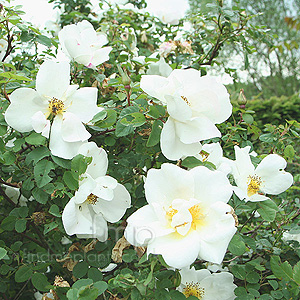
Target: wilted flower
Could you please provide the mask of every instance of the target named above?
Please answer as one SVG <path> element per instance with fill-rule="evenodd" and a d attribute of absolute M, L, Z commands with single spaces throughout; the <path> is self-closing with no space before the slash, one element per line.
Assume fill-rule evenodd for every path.
<path fill-rule="evenodd" d="M 147 5 L 146 10 L 151 13 L 155 16 L 159 18 L 163 23 L 167 23 L 172 25 L 176 25 L 178 24 L 180 19 L 184 17 L 186 12 L 189 8 L 189 4 L 187 0 L 162 0 L 164 1 L 158 0 L 146 0 Z"/>
<path fill-rule="evenodd" d="M 232 300 L 236 298 L 234 291 L 237 286 L 233 282 L 234 278 L 232 274 L 228 272 L 224 272 L 216 273 L 211 274 L 209 270 L 205 269 L 197 270 L 193 267 L 191 269 L 188 267 L 180 270 L 181 279 L 181 283 L 178 289 L 180 291 L 188 298 L 190 296 L 194 296 L 201 300 Z"/>
<path fill-rule="evenodd" d="M 251 161 L 249 152 L 250 150 L 250 146 L 243 148 L 235 147 L 235 153 L 236 159 L 233 166 L 233 175 L 237 186 L 233 187 L 236 194 L 241 200 L 245 199 L 247 201 L 262 201 L 270 198 L 265 194 L 277 195 L 288 189 L 293 183 L 293 176 L 289 173 L 284 171 L 287 164 L 284 158 L 276 154 L 272 154 L 268 155 L 260 162 L 256 168 L 254 166 Z"/>
<path fill-rule="evenodd" d="M 64 53 L 77 62 L 82 64 L 90 68 L 94 68 L 105 61 L 109 60 L 109 54 L 113 47 L 102 47 L 108 43 L 107 37 L 105 33 L 95 31 L 91 23 L 85 20 L 76 24 L 74 24 L 65 26 L 58 34 L 61 46 Z"/>
<path fill-rule="evenodd" d="M 49 147 L 53 155 L 67 159 L 70 159 L 76 155 L 79 148 L 91 136 L 83 124 L 89 122 L 95 114 L 103 109 L 97 107 L 97 89 L 92 87 L 86 87 L 78 89 L 78 85 L 70 85 L 70 65 L 66 62 L 57 63 L 52 61 L 45 61 L 40 67 L 36 79 L 36 89 L 26 88 L 20 88 L 14 91 L 10 96 L 11 103 L 5 113 L 5 120 L 11 127 L 20 132 L 28 132 L 33 130 L 50 139 L 50 143 Z"/>
<path fill-rule="evenodd" d="M 212 171 L 205 167 L 199 166 L 188 171 L 172 164 L 164 163 L 160 169 L 149 169 L 145 184 L 145 192 L 148 205 L 139 209 L 127 219 L 128 225 L 125 231 L 125 238 L 134 246 L 147 246 L 147 254 L 161 254 L 168 265 L 175 268 L 180 268 L 188 266 L 194 262 L 197 257 L 215 263 L 221 263 L 229 243 L 236 231 L 234 217 L 230 214 L 231 208 L 227 203 L 232 195 L 232 188 L 225 174 L 218 171 Z"/>
<path fill-rule="evenodd" d="M 86 171 L 81 177 L 79 184 L 79 188 L 74 197 L 70 199 L 63 212 L 62 217 L 63 224 L 67 234 L 71 235 L 75 234 L 81 238 L 97 237 L 100 241 L 105 241 L 108 236 L 107 222 L 114 223 L 120 220 L 125 213 L 126 209 L 130 207 L 131 200 L 130 195 L 124 186 L 120 184 L 113 178 L 106 175 L 108 163 L 107 155 L 104 149 L 98 148 L 95 143 L 91 142 L 81 146 L 78 153 L 88 157 L 92 157 L 92 161 L 88 166 Z"/>
<path fill-rule="evenodd" d="M 155 75 L 143 75 L 140 86 L 145 92 L 161 101 L 162 103 L 167 105 L 167 110 L 170 116 L 164 126 L 162 130 L 160 143 L 163 154 L 170 160 L 176 160 L 186 156 L 191 156 L 195 155 L 201 151 L 201 146 L 200 141 L 216 137 L 221 137 L 221 134 L 215 125 L 224 122 L 231 114 L 232 108 L 227 91 L 224 85 L 218 83 L 214 77 L 208 76 L 201 77 L 199 71 L 192 69 L 179 70 L 175 69 L 168 78 Z"/>

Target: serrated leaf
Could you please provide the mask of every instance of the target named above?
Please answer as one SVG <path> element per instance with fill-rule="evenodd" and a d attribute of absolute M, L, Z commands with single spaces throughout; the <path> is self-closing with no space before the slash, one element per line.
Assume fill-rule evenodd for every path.
<path fill-rule="evenodd" d="M 44 235 L 45 235 L 49 232 L 58 227 L 58 224 L 56 222 L 52 222 L 48 224 L 45 224 L 44 227 Z"/>
<path fill-rule="evenodd" d="M 39 36 L 36 36 L 35 40 L 41 44 L 46 45 L 44 46 L 50 47 L 52 46 L 52 42 L 51 39 L 46 36 L 42 35 L 37 35 Z"/>
<path fill-rule="evenodd" d="M 44 204 L 48 201 L 49 195 L 41 189 L 36 187 L 32 192 L 32 194 L 35 200 L 40 203 L 43 204 Z"/>
<path fill-rule="evenodd" d="M 37 163 L 34 168 L 34 174 L 37 185 L 40 188 L 44 186 L 51 181 L 52 181 L 52 178 L 48 175 L 51 170 L 55 169 L 55 168 L 54 164 L 50 161 L 46 160 L 42 160 Z"/>
<path fill-rule="evenodd" d="M 116 125 L 116 129 L 115 134 L 117 137 L 121 137 L 126 136 L 134 132 L 134 127 L 132 125 L 128 126 L 123 125 L 120 121 L 121 120 L 119 120 Z"/>
<path fill-rule="evenodd" d="M 39 133 L 33 132 L 29 135 L 30 136 L 25 137 L 25 140 L 28 144 L 33 145 L 43 145 L 45 143 L 46 139 L 46 138 Z"/>
<path fill-rule="evenodd" d="M 293 271 L 293 278 L 298 285 L 300 285 L 300 261 L 294 266 Z"/>
<path fill-rule="evenodd" d="M 236 234 L 235 234 L 231 240 L 229 244 L 228 249 L 233 255 L 239 256 L 245 253 L 246 251 L 246 247 L 244 242 L 240 235 Z"/>
<path fill-rule="evenodd" d="M 122 125 L 127 126 L 132 126 L 135 128 L 141 126 L 146 123 L 146 119 L 144 115 L 142 113 L 138 112 L 133 112 L 135 113 L 127 114 L 126 116 L 119 120 Z"/>
<path fill-rule="evenodd" d="M 66 171 L 65 173 L 64 171 L 63 179 L 65 183 L 70 190 L 77 190 L 79 186 L 78 182 L 79 181 L 74 178 L 74 176 L 75 175 L 77 176 L 74 172 L 70 171 Z M 74 174 L 73 176 L 73 172 Z"/>
<path fill-rule="evenodd" d="M 115 110 L 111 109 L 108 109 L 105 111 L 107 115 L 106 115 L 105 119 L 95 123 L 96 126 L 100 128 L 108 128 L 115 124 L 117 118 L 117 114 Z"/>
<path fill-rule="evenodd" d="M 49 210 L 49 213 L 57 217 L 61 217 L 60 210 L 59 212 L 59 207 L 57 205 L 53 204 L 53 206 L 52 204 Z"/>
<path fill-rule="evenodd" d="M 202 166 L 203 164 L 203 162 L 194 157 L 191 156 L 186 158 L 182 161 L 182 166 L 183 166 L 187 168 L 193 168 L 197 166 Z"/>
<path fill-rule="evenodd" d="M 27 156 L 26 154 L 25 163 L 28 164 L 29 164 L 32 160 L 34 164 L 35 164 L 42 159 L 49 156 L 50 154 L 50 153 L 49 149 L 43 146 L 33 149 Z"/>
<path fill-rule="evenodd" d="M 280 279 L 284 279 L 288 281 L 293 279 L 293 270 L 290 264 L 286 261 L 283 263 L 281 263 L 281 261 L 279 257 L 277 256 L 272 256 L 270 260 L 270 263 L 272 271 L 275 276 Z"/>

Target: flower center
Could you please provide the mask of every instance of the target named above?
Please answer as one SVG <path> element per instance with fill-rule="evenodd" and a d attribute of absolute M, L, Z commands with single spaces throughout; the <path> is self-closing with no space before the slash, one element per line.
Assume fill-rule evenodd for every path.
<path fill-rule="evenodd" d="M 98 197 L 95 195 L 91 193 L 87 198 L 86 200 L 89 204 L 94 205 L 95 205 L 98 200 Z"/>
<path fill-rule="evenodd" d="M 166 212 L 166 216 L 168 221 L 170 222 L 170 226 L 174 228 L 180 235 L 184 236 L 188 233 L 190 229 L 195 230 L 197 229 L 197 226 L 202 224 L 203 220 L 203 213 L 201 212 L 201 208 L 200 204 L 193 205 L 189 209 L 188 206 L 178 208 L 175 203 L 175 209 L 173 206 L 169 206 L 169 207 Z"/>
<path fill-rule="evenodd" d="M 54 97 L 49 101 L 49 105 L 48 107 L 51 113 L 55 115 L 63 113 L 64 107 L 64 103 L 60 100 Z"/>
<path fill-rule="evenodd" d="M 184 288 L 183 289 L 183 293 L 186 297 L 187 299 L 190 296 L 194 296 L 201 300 L 203 297 L 205 293 L 205 289 L 200 287 L 199 283 L 190 282 L 192 283 L 190 283 L 186 283 L 186 287 Z"/>
<path fill-rule="evenodd" d="M 248 183 L 247 193 L 248 197 L 250 197 L 255 194 L 259 192 L 262 181 L 260 177 L 258 176 L 250 176 L 249 175 L 247 185 Z"/>
<path fill-rule="evenodd" d="M 180 97 L 186 102 L 188 106 L 191 106 L 191 104 L 188 100 L 187 97 L 183 96 Z"/>

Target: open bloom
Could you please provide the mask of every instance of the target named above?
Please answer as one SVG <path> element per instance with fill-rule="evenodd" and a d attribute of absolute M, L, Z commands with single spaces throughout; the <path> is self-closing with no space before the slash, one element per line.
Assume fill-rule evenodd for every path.
<path fill-rule="evenodd" d="M 265 194 L 277 195 L 288 189 L 293 183 L 293 176 L 289 173 L 284 171 L 287 164 L 284 158 L 276 154 L 272 154 L 268 155 L 260 162 L 256 168 L 254 166 L 251 161 L 249 152 L 250 150 L 250 146 L 243 148 L 235 147 L 235 154 L 236 158 L 233 169 L 233 175 L 237 186 L 233 187 L 236 194 L 241 200 L 245 199 L 247 201 L 262 201 L 270 198 Z"/>
<path fill-rule="evenodd" d="M 186 12 L 189 8 L 189 4 L 187 0 L 166 0 L 162 1 L 158 0 L 146 0 L 147 5 L 146 10 L 154 15 L 160 19 L 163 23 L 167 23 L 172 25 L 176 25 L 178 24 L 180 19 L 184 17 Z"/>
<path fill-rule="evenodd" d="M 57 63 L 52 61 L 45 61 L 40 67 L 36 79 L 36 89 L 26 88 L 20 88 L 14 91 L 10 96 L 11 103 L 8 108 L 5 114 L 5 120 L 11 127 L 20 132 L 28 132 L 33 130 L 50 139 L 50 143 L 49 147 L 52 154 L 66 159 L 70 159 L 76 155 L 78 150 L 82 143 L 87 141 L 90 135 L 83 124 L 89 122 L 95 114 L 103 109 L 97 107 L 97 89 L 92 87 L 86 87 L 78 89 L 78 85 L 70 85 L 70 65 L 66 62 Z"/>
<path fill-rule="evenodd" d="M 75 234 L 81 238 L 97 237 L 101 242 L 107 239 L 108 233 L 107 222 L 114 223 L 120 220 L 125 213 L 126 209 L 130 207 L 131 200 L 130 195 L 124 186 L 120 184 L 112 177 L 106 175 L 108 162 L 107 155 L 104 149 L 100 148 L 94 143 L 90 142 L 81 146 L 78 153 L 88 157 L 92 157 L 92 161 L 83 175 L 79 184 L 79 188 L 74 197 L 70 199 L 63 212 L 62 217 L 63 224 L 67 234 L 71 235 Z"/>
<path fill-rule="evenodd" d="M 216 273 L 211 274 L 209 270 L 206 269 L 196 270 L 193 266 L 190 270 L 188 266 L 180 271 L 181 277 L 181 283 L 177 290 L 181 291 L 187 298 L 190 296 L 194 296 L 201 300 L 232 300 L 236 298 L 234 291 L 237 286 L 233 282 L 234 278 L 232 274 L 228 272 L 224 272 Z"/>
<path fill-rule="evenodd" d="M 197 167 L 188 171 L 172 164 L 164 163 L 160 169 L 149 169 L 145 184 L 145 192 L 148 205 L 139 209 L 127 219 L 128 225 L 125 231 L 125 236 L 129 243 L 136 246 L 147 246 L 147 254 L 161 254 L 169 266 L 176 268 L 186 267 L 193 263 L 197 257 L 215 263 L 221 263 L 225 254 L 229 242 L 236 231 L 234 217 L 230 214 L 231 208 L 227 203 L 232 194 L 232 188 L 225 174 L 218 171 L 212 171 L 202 166 Z"/>
<path fill-rule="evenodd" d="M 141 81 L 141 88 L 150 95 L 158 99 L 164 104 L 166 104 L 169 117 L 162 130 L 160 143 L 163 154 L 170 160 L 176 160 L 186 156 L 192 156 L 198 154 L 201 150 L 201 146 L 200 141 L 216 137 L 221 137 L 221 134 L 215 125 L 224 122 L 231 114 L 232 108 L 227 91 L 224 85 L 218 83 L 214 77 L 208 76 L 201 77 L 199 71 L 192 69 L 180 70 L 176 69 L 167 78 L 155 75 L 143 75 Z"/>
<path fill-rule="evenodd" d="M 95 31 L 91 23 L 85 20 L 76 24 L 74 24 L 65 26 L 58 34 L 61 46 L 64 53 L 77 62 L 86 66 L 90 68 L 94 68 L 105 61 L 109 60 L 109 54 L 113 47 L 102 47 L 108 43 L 107 37 L 105 33 Z"/>

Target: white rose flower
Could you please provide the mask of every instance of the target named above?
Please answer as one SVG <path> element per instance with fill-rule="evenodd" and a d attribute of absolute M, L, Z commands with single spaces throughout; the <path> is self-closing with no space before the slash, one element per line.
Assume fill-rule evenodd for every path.
<path fill-rule="evenodd" d="M 145 192 L 148 205 L 139 209 L 127 219 L 128 225 L 125 231 L 125 237 L 133 246 L 147 246 L 147 254 L 161 254 L 168 265 L 175 268 L 183 268 L 193 263 L 197 257 L 215 263 L 221 263 L 229 243 L 236 231 L 234 217 L 230 214 L 231 208 L 227 203 L 232 195 L 232 188 L 225 174 L 218 171 L 212 171 L 202 166 L 197 167 L 188 171 L 172 164 L 164 163 L 160 170 L 150 169 L 145 182 Z"/>
<path fill-rule="evenodd" d="M 108 234 L 107 222 L 114 223 L 120 220 L 131 203 L 130 195 L 124 186 L 120 184 L 113 178 L 106 175 L 108 163 L 107 155 L 104 149 L 100 148 L 99 149 L 95 143 L 91 142 L 81 146 L 78 153 L 88 157 L 92 157 L 92 161 L 83 175 L 79 184 L 79 188 L 74 197 L 70 199 L 63 212 L 62 217 L 63 224 L 67 234 L 70 235 L 76 234 L 78 238 L 88 238 L 93 237 L 97 238 L 101 241 L 107 240 Z"/>
<path fill-rule="evenodd" d="M 146 73 L 148 75 L 159 75 L 164 77 L 168 77 L 172 72 L 173 70 L 171 66 L 167 63 L 163 57 L 159 57 L 161 58 L 156 62 L 153 62 L 149 63 L 149 65 L 148 69 Z"/>
<path fill-rule="evenodd" d="M 189 4 L 187 0 L 162 0 L 164 1 L 156 0 L 146 0 L 147 5 L 146 10 L 147 11 L 157 17 L 164 23 L 165 23 L 173 25 L 177 25 L 178 24 L 180 19 L 184 17 L 186 12 L 189 8 Z"/>
<path fill-rule="evenodd" d="M 293 176 L 289 173 L 284 171 L 287 164 L 284 158 L 276 154 L 272 154 L 268 155 L 260 162 L 256 168 L 254 166 L 251 161 L 249 152 L 250 150 L 250 146 L 242 148 L 235 146 L 235 153 L 236 159 L 233 168 L 233 175 L 237 186 L 233 188 L 235 193 L 241 200 L 245 199 L 245 201 L 262 201 L 270 198 L 265 194 L 277 195 L 288 189 L 293 183 Z"/>
<path fill-rule="evenodd" d="M 168 78 L 155 75 L 143 75 L 140 86 L 146 93 L 160 100 L 162 103 L 167 105 L 167 110 L 170 116 L 164 126 L 162 130 L 160 143 L 163 154 L 170 160 L 176 160 L 186 156 L 192 156 L 198 154 L 201 149 L 200 141 L 216 137 L 221 137 L 221 134 L 215 125 L 223 122 L 231 116 L 232 108 L 226 88 L 213 77 L 209 76 L 205 76 L 201 77 L 200 72 L 194 69 L 179 70 L 177 69 L 172 72 Z"/>
<path fill-rule="evenodd" d="M 108 43 L 107 37 L 105 33 L 95 31 L 91 23 L 85 20 L 76 24 L 74 24 L 65 26 L 58 34 L 61 46 L 64 53 L 77 62 L 86 66 L 90 68 L 94 68 L 105 61 L 109 60 L 109 54 L 113 47 L 102 47 Z"/>
<path fill-rule="evenodd" d="M 5 194 L 16 204 L 20 203 L 18 204 L 21 206 L 27 206 L 27 202 L 33 200 L 33 197 L 30 197 L 29 200 L 23 196 L 20 192 L 20 189 L 15 187 L 7 186 L 5 188 Z"/>
<path fill-rule="evenodd" d="M 91 136 L 83 124 L 89 122 L 95 114 L 102 110 L 102 108 L 97 107 L 97 89 L 93 87 L 86 87 L 78 89 L 78 85 L 70 85 L 70 65 L 66 62 L 61 62 L 45 61 L 40 67 L 36 79 L 36 89 L 26 88 L 17 88 L 10 96 L 11 103 L 5 113 L 5 120 L 11 127 L 20 132 L 28 132 L 33 130 L 50 139 L 49 147 L 53 155 L 67 159 L 70 159 L 76 155 L 79 148 Z"/>
<path fill-rule="evenodd" d="M 297 241 L 300 245 L 300 234 L 299 230 L 296 230 L 292 231 L 288 232 L 288 231 L 283 233 L 282 240 L 287 241 Z M 292 232 L 294 233 L 291 233 Z"/>
<path fill-rule="evenodd" d="M 191 269 L 185 268 L 180 271 L 181 279 L 181 283 L 177 290 L 181 291 L 187 298 L 190 296 L 194 296 L 201 300 L 232 300 L 236 298 L 234 291 L 237 286 L 233 282 L 234 278 L 232 274 L 228 272 L 224 272 L 216 273 L 211 274 L 209 270 L 205 269 L 197 270 L 193 267 Z"/>

